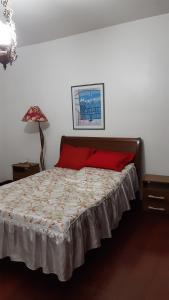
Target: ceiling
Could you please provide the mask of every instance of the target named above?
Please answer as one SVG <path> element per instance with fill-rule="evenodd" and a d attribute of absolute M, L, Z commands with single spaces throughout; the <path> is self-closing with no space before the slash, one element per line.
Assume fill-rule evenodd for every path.
<path fill-rule="evenodd" d="M 16 24 L 16 28 L 18 40 L 18 46 L 22 46 L 52 40 L 63 37 L 84 32 L 130 21 L 166 13 L 169 13 L 169 0 L 21 0 L 10 0 L 9 2 L 14 11 L 14 17 Z M 2 20 L 2 5 L 0 9 Z"/>

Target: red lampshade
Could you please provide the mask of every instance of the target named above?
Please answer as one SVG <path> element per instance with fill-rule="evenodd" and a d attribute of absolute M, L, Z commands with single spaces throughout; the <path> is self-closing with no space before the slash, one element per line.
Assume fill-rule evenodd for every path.
<path fill-rule="evenodd" d="M 24 116 L 22 120 L 23 121 L 27 122 L 31 121 L 38 122 L 47 122 L 48 120 L 44 114 L 42 113 L 41 109 L 37 106 L 33 106 L 31 107 L 30 107 L 26 114 Z"/>

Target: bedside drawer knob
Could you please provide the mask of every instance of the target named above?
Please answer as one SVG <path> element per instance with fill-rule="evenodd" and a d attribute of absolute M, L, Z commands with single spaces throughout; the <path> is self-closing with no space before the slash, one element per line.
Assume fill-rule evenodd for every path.
<path fill-rule="evenodd" d="M 153 199 L 165 200 L 165 197 L 163 196 L 158 196 L 152 195 L 148 195 L 148 198 Z"/>
<path fill-rule="evenodd" d="M 159 211 L 166 211 L 166 209 L 161 207 L 157 208 L 158 207 L 148 206 L 148 209 Z"/>

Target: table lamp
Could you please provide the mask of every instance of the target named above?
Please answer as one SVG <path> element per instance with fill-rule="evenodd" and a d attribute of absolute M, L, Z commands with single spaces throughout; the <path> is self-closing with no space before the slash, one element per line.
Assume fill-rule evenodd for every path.
<path fill-rule="evenodd" d="M 45 170 L 44 157 L 43 151 L 44 147 L 44 137 L 43 132 L 41 126 L 41 122 L 47 122 L 48 120 L 44 114 L 42 113 L 41 109 L 37 106 L 33 106 L 29 108 L 29 109 L 22 119 L 22 121 L 27 122 L 38 122 L 39 131 L 40 137 L 41 146 L 40 161 L 40 165 L 42 170 Z"/>

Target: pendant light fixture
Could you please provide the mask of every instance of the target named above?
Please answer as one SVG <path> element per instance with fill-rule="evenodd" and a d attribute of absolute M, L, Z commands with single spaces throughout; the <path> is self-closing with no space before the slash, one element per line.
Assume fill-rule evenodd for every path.
<path fill-rule="evenodd" d="M 15 24 L 13 20 L 12 21 L 13 11 L 8 5 L 8 0 L 1 0 L 1 5 L 2 5 L 4 9 L 3 14 L 5 18 L 5 22 L 2 22 L 0 19 L 0 62 L 3 66 L 5 70 L 8 63 L 12 64 L 16 59 L 17 57 L 16 50 L 17 43 L 16 39 Z"/>

